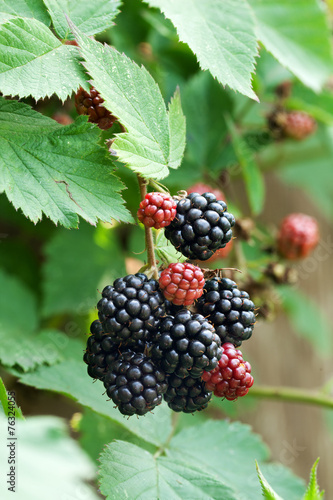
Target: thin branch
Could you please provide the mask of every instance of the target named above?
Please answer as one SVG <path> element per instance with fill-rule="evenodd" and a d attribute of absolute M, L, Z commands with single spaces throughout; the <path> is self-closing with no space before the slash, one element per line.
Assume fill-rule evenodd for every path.
<path fill-rule="evenodd" d="M 148 264 L 148 268 L 152 270 L 154 278 L 158 281 L 158 272 L 156 263 L 154 245 L 152 229 L 144 226 L 145 234 L 145 239 L 147 254 Z M 143 178 L 137 174 L 140 191 L 141 200 L 143 200 L 147 193 L 147 187 L 148 181 Z"/>
<path fill-rule="evenodd" d="M 257 398 L 264 398 L 299 403 L 310 404 L 333 409 L 333 397 L 330 397 L 325 394 L 315 391 L 307 391 L 307 390 L 289 387 L 277 386 L 255 386 L 250 389 L 249 394 L 250 395 Z"/>

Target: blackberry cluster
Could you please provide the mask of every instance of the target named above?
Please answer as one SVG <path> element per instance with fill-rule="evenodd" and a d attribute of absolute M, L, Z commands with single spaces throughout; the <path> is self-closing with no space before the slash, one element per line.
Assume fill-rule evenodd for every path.
<path fill-rule="evenodd" d="M 201 195 L 197 193 L 190 193 L 187 197 L 180 200 L 177 205 L 177 210 L 176 217 L 165 230 L 165 236 L 182 254 L 191 259 L 204 261 L 210 258 L 217 249 L 225 247 L 232 237 L 232 228 L 235 222 L 234 216 L 227 211 L 227 206 L 225 202 L 221 200 L 217 200 L 213 193 L 205 193 Z"/>
<path fill-rule="evenodd" d="M 166 376 L 164 372 L 157 369 L 152 360 L 143 354 L 139 354 L 133 351 L 129 351 L 122 354 L 112 365 L 112 369 L 107 372 L 104 378 L 104 384 L 107 394 L 118 407 L 119 411 L 123 414 L 129 416 L 134 414 L 143 415 L 152 410 L 162 402 L 162 396 L 167 390 Z"/>
<path fill-rule="evenodd" d="M 195 411 L 200 411 L 207 408 L 209 401 L 211 400 L 212 392 L 206 389 L 205 382 L 191 377 L 187 377 L 183 379 L 175 375 L 170 375 L 168 379 L 168 388 L 164 396 L 164 398 L 168 405 L 172 410 L 177 412 L 192 413 Z"/>
<path fill-rule="evenodd" d="M 202 296 L 197 303 L 198 311 L 210 321 L 214 325 L 216 332 L 222 343 L 229 342 L 236 346 L 241 345 L 242 341 L 249 339 L 251 337 L 256 319 L 254 311 L 255 307 L 247 292 L 239 290 L 235 282 L 226 278 L 214 278 L 206 282 Z"/>
<path fill-rule="evenodd" d="M 129 275 L 123 278 L 116 279 L 112 286 L 106 286 L 102 292 L 102 299 L 98 302 L 97 307 L 100 321 L 103 327 L 104 332 L 110 336 L 114 344 L 121 344 L 133 345 L 140 341 L 148 341 L 151 333 L 156 331 L 159 325 L 161 317 L 165 316 L 165 307 L 163 295 L 159 289 L 159 285 L 157 281 L 153 279 L 148 279 L 146 275 L 139 273 L 133 275 Z"/>
<path fill-rule="evenodd" d="M 91 336 L 88 338 L 86 351 L 83 358 L 85 363 L 88 365 L 88 369 L 87 369 L 89 376 L 95 379 L 103 380 L 107 366 L 112 364 L 119 356 L 119 351 L 109 336 L 105 335 L 100 321 L 95 320 L 90 327 Z"/>
<path fill-rule="evenodd" d="M 199 314 L 193 314 L 187 309 L 183 309 L 173 316 L 169 316 L 162 322 L 158 331 L 153 339 L 151 352 L 152 358 L 160 368 L 169 374 L 174 374 L 181 378 L 191 377 L 192 378 L 200 378 L 204 370 L 209 371 L 216 367 L 221 356 L 221 343 L 213 327 L 204 317 Z"/>
<path fill-rule="evenodd" d="M 75 96 L 75 105 L 77 112 L 81 115 L 88 115 L 89 119 L 88 121 L 92 123 L 96 123 L 101 129 L 106 130 L 110 128 L 117 119 L 103 106 L 104 99 L 100 95 L 97 90 L 93 87 L 90 89 L 90 93 L 86 92 L 81 86 Z"/>

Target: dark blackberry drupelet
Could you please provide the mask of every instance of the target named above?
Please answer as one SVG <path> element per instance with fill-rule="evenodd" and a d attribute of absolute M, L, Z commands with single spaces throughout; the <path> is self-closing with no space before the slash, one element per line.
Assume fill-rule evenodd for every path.
<path fill-rule="evenodd" d="M 143 415 L 152 410 L 162 402 L 162 396 L 167 389 L 166 376 L 164 372 L 156 367 L 153 361 L 141 353 L 139 354 L 132 351 L 128 351 L 123 353 L 107 372 L 104 378 L 104 384 L 107 394 L 117 406 L 120 412 L 125 415 Z"/>
<path fill-rule="evenodd" d="M 106 286 L 102 292 L 102 298 L 97 305 L 100 320 L 102 324 L 104 332 L 109 335 L 114 344 L 131 345 L 137 344 L 138 341 L 149 341 L 150 332 L 156 332 L 160 322 L 161 317 L 165 316 L 165 309 L 164 298 L 159 288 L 158 282 L 153 279 L 148 279 L 147 276 L 141 273 L 133 275 L 128 275 L 123 278 L 119 278 L 114 281 L 113 286 Z"/>
<path fill-rule="evenodd" d="M 229 342 L 236 346 L 240 346 L 243 341 L 251 337 L 256 319 L 254 311 L 255 307 L 247 292 L 239 290 L 235 282 L 226 278 L 214 278 L 206 281 L 203 294 L 197 303 L 198 311 L 210 321 L 214 326 L 217 334 L 220 338 L 222 343 Z"/>
<path fill-rule="evenodd" d="M 221 356 L 220 340 L 213 327 L 204 317 L 199 314 L 192 314 L 188 309 L 183 309 L 174 316 L 169 316 L 163 320 L 157 333 L 152 340 L 151 357 L 162 370 L 169 374 L 175 373 L 179 378 L 184 378 L 189 376 L 193 378 L 200 378 L 204 370 L 209 371 L 215 368 Z"/>
<path fill-rule="evenodd" d="M 106 130 L 110 128 L 117 119 L 103 106 L 104 99 L 100 95 L 98 91 L 94 87 L 90 88 L 90 94 L 81 87 L 75 95 L 75 106 L 78 114 L 83 115 L 88 115 L 89 119 L 88 121 L 92 123 L 96 123 L 101 129 Z"/>
<path fill-rule="evenodd" d="M 177 213 L 175 218 L 165 230 L 165 236 L 182 254 L 191 259 L 204 261 L 210 258 L 217 249 L 225 247 L 232 237 L 232 228 L 235 222 L 234 216 L 227 211 L 227 206 L 225 202 L 221 200 L 217 200 L 213 193 L 205 193 L 201 195 L 197 193 L 190 193 L 187 197 L 180 200 L 177 205 Z"/>
<path fill-rule="evenodd" d="M 201 411 L 207 407 L 212 395 L 212 392 L 207 390 L 203 381 L 189 377 L 182 379 L 173 374 L 168 377 L 168 388 L 164 396 L 164 398 L 168 405 L 172 410 L 177 412 L 192 413 L 195 411 Z"/>

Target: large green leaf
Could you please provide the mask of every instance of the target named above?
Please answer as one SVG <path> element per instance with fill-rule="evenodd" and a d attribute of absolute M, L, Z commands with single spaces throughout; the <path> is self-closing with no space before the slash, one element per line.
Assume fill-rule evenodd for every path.
<path fill-rule="evenodd" d="M 180 40 L 188 44 L 196 55 L 202 69 L 208 69 L 221 83 L 250 97 L 257 100 L 257 96 L 251 88 L 251 74 L 254 70 L 255 58 L 257 54 L 257 47 L 254 29 L 254 20 L 248 4 L 243 0 L 207 0 L 203 2 L 199 0 L 170 0 L 166 2 L 162 0 L 147 0 L 150 6 L 157 7 L 171 20 L 177 29 Z"/>
<path fill-rule="evenodd" d="M 40 416 L 28 418 L 24 421 L 17 422 L 18 439 L 16 453 L 17 460 L 16 464 L 16 492 L 7 491 L 7 484 L 3 487 L 2 496 L 4 500 L 15 498 L 27 500 L 48 500 L 73 499 L 98 500 L 98 496 L 87 482 L 94 479 L 94 466 L 75 441 L 69 437 L 66 423 L 61 418 Z M 0 442 L 5 443 L 7 427 L 3 418 L 0 418 Z M 2 446 L 0 450 L 0 459 L 3 464 L 7 464 L 9 448 Z M 9 464 L 6 469 L 9 473 Z"/>
<path fill-rule="evenodd" d="M 295 330 L 298 334 L 303 336 L 312 343 L 317 350 L 324 355 L 329 355 L 332 348 L 332 327 L 327 318 L 317 305 L 308 297 L 303 293 L 295 288 L 282 286 L 277 289 L 283 301 L 283 306 Z"/>
<path fill-rule="evenodd" d="M 107 401 L 104 386 L 99 381 L 95 383 L 88 377 L 86 367 L 83 361 L 78 361 L 70 359 L 49 367 L 45 366 L 41 366 L 33 372 L 24 374 L 20 377 L 21 382 L 42 389 L 63 393 L 76 400 L 81 404 L 90 408 L 97 412 L 114 420 L 137 436 L 154 445 L 161 446 L 171 432 L 171 412 L 165 404 L 156 407 L 153 412 L 146 415 L 142 418 L 137 418 L 134 416 L 128 419 L 121 415 L 118 409 L 114 408 L 112 401 Z"/>
<path fill-rule="evenodd" d="M 113 228 L 107 229 L 99 226 L 97 231 L 86 224 L 81 224 L 78 231 L 69 231 L 65 229 L 59 230 L 46 246 L 45 253 L 47 258 L 45 262 L 43 271 L 44 277 L 43 285 L 44 293 L 44 300 L 43 311 L 44 315 L 68 312 L 79 314 L 87 313 L 91 308 L 96 306 L 98 296 L 97 289 L 102 290 L 106 285 L 110 284 L 118 277 L 125 274 L 124 260 Z"/>
<path fill-rule="evenodd" d="M 120 121 L 127 128 L 127 133 L 118 134 L 111 148 L 121 161 L 134 171 L 139 173 L 145 177 L 160 179 L 167 176 L 170 168 L 177 168 L 181 162 L 185 141 L 183 137 L 185 133 L 184 119 L 182 115 L 179 96 L 176 94 L 167 112 L 159 87 L 144 67 L 139 67 L 127 57 L 109 46 L 101 44 L 79 33 L 77 29 L 71 24 L 80 46 L 81 52 L 85 60 L 85 66 L 93 79 L 94 84 L 105 100 L 105 105 Z"/>
<path fill-rule="evenodd" d="M 333 64 L 328 24 L 325 18 L 325 12 L 317 0 L 248 0 L 255 14 L 257 35 L 260 40 L 271 53 L 278 59 L 280 63 L 291 71 L 305 84 L 318 92 L 332 72 Z"/>
<path fill-rule="evenodd" d="M 36 223 L 43 213 L 55 223 L 60 223 L 67 227 L 78 227 L 78 214 L 92 224 L 96 223 L 98 218 L 110 222 L 112 218 L 128 221 L 132 220 L 128 211 L 124 208 L 122 199 L 119 193 L 123 186 L 119 179 L 112 174 L 113 164 L 103 148 L 98 145 L 99 131 L 97 127 L 88 123 L 86 117 L 79 117 L 73 125 L 63 126 L 31 109 L 25 104 L 0 98 L 0 145 L 1 149 L 0 168 L 0 192 L 5 191 L 9 199 L 16 208 L 21 208 L 24 214 Z"/>
<path fill-rule="evenodd" d="M 233 490 L 224 484 L 218 476 L 201 470 L 199 455 L 196 466 L 176 460 L 170 460 L 164 457 L 155 458 L 152 454 L 133 444 L 122 441 L 115 441 L 107 446 L 100 457 L 101 466 L 99 471 L 101 492 L 106 496 L 107 500 L 117 500 L 121 498 L 171 500 L 191 500 L 195 499 L 206 500 L 213 500 L 219 498 L 226 500 L 237 500 Z"/>
<path fill-rule="evenodd" d="M 11 0 L 0 0 L 0 17 L 3 19 L 9 19 L 12 17 L 18 16 L 21 17 L 34 18 L 42 22 L 48 26 L 50 25 L 50 18 L 43 2 L 43 0 L 15 0 L 15 3 Z"/>
<path fill-rule="evenodd" d="M 228 125 L 232 140 L 232 142 L 237 158 L 242 169 L 244 179 L 249 202 L 253 214 L 257 215 L 262 211 L 265 198 L 265 188 L 264 179 L 259 167 L 255 161 L 254 154 L 250 149 L 246 143 L 238 133 L 233 123 L 228 119 Z"/>
<path fill-rule="evenodd" d="M 61 99 L 65 99 L 80 86 L 86 87 L 86 76 L 80 61 L 79 52 L 75 46 L 63 45 L 55 36 L 46 25 L 36 19 L 20 18 L 14 18 L 0 26 L 0 91 L 5 95 L 24 97 L 31 95 L 37 100 L 55 94 Z"/>
<path fill-rule="evenodd" d="M 60 38 L 67 38 L 70 32 L 65 14 L 87 35 L 93 35 L 102 31 L 113 25 L 112 21 L 119 11 L 118 9 L 121 3 L 121 0 L 94 0 L 94 2 L 78 0 L 44 0 L 51 16 L 53 25 Z"/>

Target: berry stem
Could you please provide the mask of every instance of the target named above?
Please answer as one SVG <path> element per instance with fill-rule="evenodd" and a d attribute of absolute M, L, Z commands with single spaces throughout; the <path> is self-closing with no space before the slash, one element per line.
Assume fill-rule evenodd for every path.
<path fill-rule="evenodd" d="M 152 270 L 154 279 L 158 280 L 158 273 L 155 256 L 154 243 L 152 229 L 148 227 L 144 226 L 145 234 L 145 239 L 147 255 L 148 263 L 148 269 Z M 147 187 L 148 181 L 137 174 L 140 191 L 141 200 L 143 200 L 147 193 Z"/>
<path fill-rule="evenodd" d="M 259 386 L 257 385 L 249 390 L 249 395 L 258 398 L 263 398 L 274 399 L 284 401 L 289 401 L 297 403 L 302 403 L 315 405 L 333 409 L 333 397 L 330 397 L 320 392 L 306 390 L 289 387 Z"/>
<path fill-rule="evenodd" d="M 159 183 L 151 179 L 149 179 L 149 184 L 157 191 L 162 193 L 169 194 L 169 191 L 165 188 Z"/>

